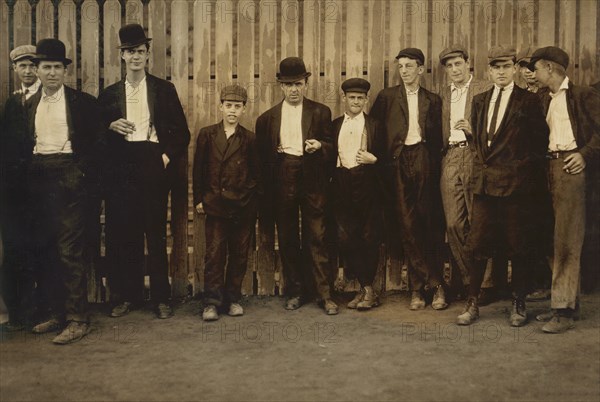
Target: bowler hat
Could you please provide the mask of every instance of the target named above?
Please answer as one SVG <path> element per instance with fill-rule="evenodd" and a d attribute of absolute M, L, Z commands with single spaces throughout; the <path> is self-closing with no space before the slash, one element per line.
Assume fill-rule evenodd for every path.
<path fill-rule="evenodd" d="M 440 64 L 445 65 L 446 60 L 451 58 L 458 57 L 463 57 L 466 61 L 469 56 L 468 51 L 461 45 L 457 44 L 449 47 L 443 50 L 439 55 Z"/>
<path fill-rule="evenodd" d="M 341 87 L 344 93 L 353 92 L 364 93 L 368 93 L 371 85 L 367 80 L 360 78 L 351 78 L 346 80 L 342 83 Z"/>
<path fill-rule="evenodd" d="M 129 24 L 120 28 L 119 33 L 119 37 L 121 45 L 116 48 L 120 49 L 124 49 L 133 48 L 143 44 L 149 43 L 152 39 L 146 37 L 144 30 L 142 26 L 138 24 Z"/>
<path fill-rule="evenodd" d="M 396 60 L 400 59 L 402 57 L 406 57 L 415 60 L 419 61 L 421 65 L 423 65 L 425 60 L 425 57 L 423 53 L 420 49 L 416 48 L 407 48 L 402 50 L 401 50 L 397 56 L 396 55 Z"/>
<path fill-rule="evenodd" d="M 32 60 L 37 63 L 44 61 L 58 61 L 62 62 L 65 66 L 71 64 L 72 60 L 66 57 L 66 51 L 64 43 L 60 40 L 51 38 L 46 38 L 48 39 L 43 39 L 37 42 L 36 49 L 36 55 Z"/>
<path fill-rule="evenodd" d="M 535 71 L 535 63 L 539 60 L 545 60 L 552 61 L 562 66 L 566 69 L 569 64 L 569 57 L 567 53 L 563 50 L 557 47 L 551 46 L 541 48 L 535 51 L 531 57 L 529 64 L 527 66 L 530 71 Z"/>
<path fill-rule="evenodd" d="M 10 53 L 10 58 L 14 64 L 15 63 L 20 60 L 25 59 L 33 59 L 36 54 L 36 47 L 32 45 L 22 45 L 13 49 Z"/>
<path fill-rule="evenodd" d="M 221 90 L 220 98 L 221 102 L 225 101 L 246 102 L 247 100 L 247 91 L 241 86 L 237 84 L 232 84 L 234 85 L 229 85 L 225 87 Z"/>
<path fill-rule="evenodd" d="M 498 61 L 507 61 L 516 59 L 516 51 L 514 47 L 509 45 L 498 45 L 490 48 L 488 52 L 488 64 L 492 65 L 493 64 Z"/>
<path fill-rule="evenodd" d="M 288 83 L 293 82 L 307 78 L 312 74 L 306 71 L 306 68 L 304 62 L 301 58 L 297 57 L 289 57 L 284 59 L 280 63 L 279 68 L 279 72 L 277 75 L 277 81 L 284 83 Z"/>

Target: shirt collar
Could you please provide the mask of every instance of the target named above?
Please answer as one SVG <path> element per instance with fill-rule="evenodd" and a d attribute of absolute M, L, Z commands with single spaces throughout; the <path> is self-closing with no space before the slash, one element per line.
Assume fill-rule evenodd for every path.
<path fill-rule="evenodd" d="M 549 93 L 551 97 L 556 97 L 554 96 L 558 95 L 561 91 L 566 90 L 564 91 L 568 90 L 569 80 L 569 79 L 566 75 L 565 77 L 561 84 L 557 93 L 553 93 L 551 92 Z"/>
<path fill-rule="evenodd" d="M 37 92 L 41 84 L 41 82 L 38 78 L 38 80 L 31 85 L 32 86 L 26 87 L 22 82 L 21 85 L 21 92 L 24 93 L 26 92 L 32 94 Z"/>
<path fill-rule="evenodd" d="M 56 92 L 52 95 L 46 95 L 44 91 L 42 89 L 42 100 L 47 102 L 51 102 L 54 103 L 64 98 L 64 85 L 61 85 L 57 92 Z"/>
<path fill-rule="evenodd" d="M 344 113 L 344 121 L 353 121 L 360 122 L 364 121 L 364 115 L 362 112 L 360 113 L 354 117 L 349 116 L 347 113 Z"/>
<path fill-rule="evenodd" d="M 508 86 L 503 87 L 504 92 L 508 92 L 513 90 L 515 84 L 514 81 L 507 85 Z M 500 89 L 500 87 L 498 85 L 494 84 L 494 88 L 499 91 Z"/>
<path fill-rule="evenodd" d="M 144 77 L 139 81 L 137 86 L 133 86 L 127 79 L 126 77 L 125 82 L 126 89 L 127 88 L 141 88 L 143 84 L 144 85 L 145 85 L 146 79 L 146 75 L 144 75 Z"/>
<path fill-rule="evenodd" d="M 404 86 L 406 94 L 409 95 L 417 95 L 420 89 L 420 86 L 418 86 L 416 90 L 412 91 L 411 91 L 405 86 Z"/>
<path fill-rule="evenodd" d="M 450 84 L 451 90 L 452 91 L 459 89 L 465 90 L 468 89 L 473 79 L 473 75 L 471 74 L 469 79 L 467 83 L 461 87 L 460 88 L 456 86 L 454 82 L 453 82 Z"/>

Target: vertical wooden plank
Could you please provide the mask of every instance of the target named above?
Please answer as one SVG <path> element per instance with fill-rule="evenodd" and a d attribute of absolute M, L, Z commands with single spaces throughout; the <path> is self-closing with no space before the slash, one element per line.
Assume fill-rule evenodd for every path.
<path fill-rule="evenodd" d="M 513 45 L 516 43 L 512 36 L 513 28 L 513 0 L 497 0 L 495 11 L 496 13 L 493 19 L 496 26 L 496 44 L 504 44 Z"/>
<path fill-rule="evenodd" d="M 574 62 L 579 64 L 580 73 L 578 83 L 581 85 L 590 85 L 598 81 L 600 77 L 598 69 L 598 49 L 600 45 L 597 41 L 597 37 L 598 24 L 597 17 L 598 13 L 596 8 L 599 7 L 597 0 L 580 0 L 579 19 L 580 17 L 580 40 L 578 44 L 579 48 L 579 57 Z"/>
<path fill-rule="evenodd" d="M 260 87 L 255 82 L 254 75 L 255 53 L 255 24 L 257 21 L 257 8 L 252 0 L 241 0 L 238 5 L 237 53 L 237 60 L 234 61 L 238 64 L 237 82 L 247 90 L 248 94 L 248 101 L 246 105 L 246 111 L 241 120 L 241 124 L 252 131 L 254 131 L 254 123 L 256 119 L 258 110 L 256 106 L 257 101 L 260 94 Z"/>
<path fill-rule="evenodd" d="M 77 72 L 76 43 L 76 6 L 73 0 L 62 0 L 59 4 L 59 35 L 58 39 L 64 43 L 66 48 L 66 56 L 72 60 L 72 64 L 68 68 L 65 80 L 65 85 L 75 88 L 77 87 Z"/>
<path fill-rule="evenodd" d="M 428 50 L 430 38 L 429 28 L 433 23 L 434 19 L 441 17 L 441 4 L 438 2 L 431 3 L 427 0 L 420 0 L 406 6 L 404 13 L 410 15 L 411 38 L 410 42 L 405 42 L 403 47 L 415 47 L 421 49 L 426 56 L 425 65 L 430 67 L 430 55 L 428 55 Z M 431 83 L 430 74 L 426 71 L 421 81 L 422 86 L 429 87 Z M 447 35 L 447 29 L 442 32 L 434 31 L 433 36 L 437 36 L 441 34 Z M 399 83 L 398 67 L 394 66 L 395 74 Z M 398 48 L 392 56 L 395 57 L 399 50 Z"/>
<path fill-rule="evenodd" d="M 385 14 L 385 2 L 378 0 L 369 0 L 369 21 L 367 33 L 368 35 L 368 53 L 367 57 L 368 79 L 371 85 L 370 94 L 371 105 L 380 90 L 384 88 L 384 58 L 385 58 L 383 45 L 385 32 L 384 20 Z"/>
<path fill-rule="evenodd" d="M 577 2 L 572 0 L 561 0 L 560 3 L 559 18 L 556 24 L 560 23 L 559 40 L 558 46 L 567 52 L 570 57 L 570 62 L 567 71 L 567 75 L 572 78 L 575 82 L 579 82 L 579 69 L 575 67 L 576 50 L 578 45 L 576 42 L 576 10 Z"/>
<path fill-rule="evenodd" d="M 474 68 L 473 73 L 474 77 L 478 79 L 488 79 L 488 60 L 487 56 L 489 47 L 491 47 L 490 31 L 487 29 L 488 23 L 488 19 L 487 14 L 483 6 L 478 3 L 472 5 L 471 11 L 475 16 L 475 27 L 474 50 L 471 56 L 471 64 Z"/>
<path fill-rule="evenodd" d="M 103 68 L 104 88 L 120 80 L 121 78 L 121 61 L 120 52 L 117 48 L 120 44 L 118 33 L 121 23 L 121 7 L 118 0 L 107 0 L 103 6 L 103 17 L 104 53 Z"/>
<path fill-rule="evenodd" d="M 41 0 L 36 7 L 36 41 L 46 38 L 52 38 L 54 35 L 54 7 L 51 0 Z"/>
<path fill-rule="evenodd" d="M 325 63 L 324 72 L 324 79 L 321 84 L 323 89 L 321 101 L 325 104 L 330 107 L 333 116 L 339 116 L 341 113 L 341 103 L 339 93 L 342 78 L 341 74 L 342 70 L 341 61 L 342 51 L 341 46 L 342 40 L 341 36 L 342 30 L 342 1 L 336 0 L 327 0 L 324 4 L 325 52 L 324 59 Z"/>
<path fill-rule="evenodd" d="M 192 135 L 195 136 L 201 127 L 207 126 L 210 122 L 210 105 L 212 101 L 212 92 L 210 89 L 210 61 L 212 56 L 210 50 L 211 36 L 210 17 L 207 7 L 211 5 L 202 0 L 194 1 L 193 12 L 194 16 L 193 23 L 194 29 L 193 52 L 193 68 L 194 74 L 193 97 L 193 116 L 190 122 L 192 125 Z"/>
<path fill-rule="evenodd" d="M 82 49 L 81 66 L 82 90 L 97 97 L 99 92 L 99 80 L 100 76 L 99 61 L 99 7 L 96 0 L 85 0 L 82 5 L 81 14 L 82 18 L 81 25 L 81 40 L 84 45 L 80 48 Z"/>
<path fill-rule="evenodd" d="M 287 57 L 294 56 L 294 57 L 299 56 L 298 51 L 298 32 L 300 11 L 298 1 L 296 0 L 283 0 L 281 3 L 281 16 L 282 20 L 281 27 L 281 55 L 282 59 Z"/>
<path fill-rule="evenodd" d="M 363 47 L 364 23 L 364 4 L 363 0 L 352 0 L 347 3 L 346 36 L 346 64 L 345 68 L 346 74 L 346 78 L 359 77 L 363 78 L 363 57 L 365 50 Z"/>
<path fill-rule="evenodd" d="M 149 70 L 152 74 L 164 79 L 166 78 L 167 64 L 166 53 L 167 49 L 166 26 L 166 5 L 164 1 L 150 1 L 148 8 L 149 16 L 148 36 L 152 39 L 151 50 L 149 64 Z"/>
<path fill-rule="evenodd" d="M 14 47 L 27 44 L 31 44 L 32 40 L 31 35 L 31 28 L 32 24 L 31 13 L 31 6 L 27 0 L 17 0 L 14 6 L 14 24 L 13 28 L 14 40 Z"/>
<path fill-rule="evenodd" d="M 390 5 L 389 52 L 386 56 L 389 61 L 389 73 L 388 86 L 399 85 L 400 79 L 395 58 L 399 51 L 407 47 L 407 33 L 411 27 L 414 27 L 413 20 L 414 19 L 413 12 L 419 13 L 417 2 L 412 2 L 409 4 L 391 0 Z"/>
<path fill-rule="evenodd" d="M 143 26 L 143 5 L 141 0 L 126 0 L 126 4 L 125 21 L 126 24 L 137 23 Z"/>
<path fill-rule="evenodd" d="M 4 110 L 4 104 L 9 95 L 11 78 L 13 74 L 12 66 L 9 57 L 10 50 L 9 47 L 9 26 L 8 22 L 9 14 L 9 9 L 6 2 L 0 2 L 0 21 L 3 21 L 0 25 L 0 107 Z"/>
<path fill-rule="evenodd" d="M 235 9 L 232 0 L 219 0 L 216 4 L 218 12 L 216 21 L 217 27 L 215 31 L 215 77 L 216 85 L 214 107 L 214 121 L 218 121 L 222 118 L 217 106 L 220 104 L 218 99 L 220 91 L 223 87 L 232 83 L 232 65 L 233 51 L 232 47 L 233 31 L 233 13 L 226 11 Z"/>
<path fill-rule="evenodd" d="M 172 298 L 179 298 L 187 295 L 188 275 L 187 270 L 188 266 L 187 262 L 188 250 L 187 244 L 188 200 L 188 158 L 187 151 L 180 160 L 176 161 L 177 165 L 173 167 L 177 173 L 171 189 L 171 228 L 173 235 L 173 250 L 170 260 L 170 270 L 172 277 Z M 171 3 L 171 19 L 172 81 L 176 88 L 186 116 L 188 115 L 188 87 L 189 65 L 188 49 L 189 37 L 188 33 L 189 17 L 188 1 L 183 0 L 176 0 Z"/>
<path fill-rule="evenodd" d="M 518 9 L 516 25 L 517 23 L 517 36 L 514 40 L 519 50 L 530 46 L 534 47 L 534 24 L 536 16 L 535 15 L 535 3 L 528 1 L 518 1 L 517 4 Z"/>
<path fill-rule="evenodd" d="M 305 0 L 303 6 L 303 56 L 307 70 L 313 73 L 309 80 L 309 85 L 307 93 L 307 97 L 311 99 L 317 99 L 319 96 L 320 80 L 320 34 L 321 25 L 320 24 L 322 20 L 321 15 L 321 5 L 319 0 Z"/>
<path fill-rule="evenodd" d="M 555 41 L 555 7 L 556 5 L 554 0 L 539 0 L 539 20 L 537 25 L 538 29 L 538 40 L 537 47 L 553 46 L 557 44 Z"/>
<path fill-rule="evenodd" d="M 423 86 L 437 93 L 446 81 L 446 77 L 445 70 L 439 62 L 439 53 L 444 49 L 450 45 L 450 17 L 449 13 L 451 9 L 449 3 L 434 2 L 430 7 L 431 14 L 428 15 L 431 21 L 433 34 L 431 40 L 431 53 L 427 53 L 426 49 L 422 49 L 426 58 L 425 63 L 426 71 L 423 75 L 422 82 Z"/>

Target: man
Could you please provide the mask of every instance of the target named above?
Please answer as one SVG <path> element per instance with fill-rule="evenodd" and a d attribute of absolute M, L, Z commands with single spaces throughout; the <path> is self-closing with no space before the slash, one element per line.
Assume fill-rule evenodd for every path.
<path fill-rule="evenodd" d="M 373 282 L 378 267 L 381 224 L 381 193 L 377 163 L 381 155 L 383 140 L 375 120 L 362 111 L 368 101 L 369 82 L 360 78 L 351 78 L 342 83 L 342 99 L 346 113 L 333 121 L 334 147 L 336 154 L 335 169 L 333 177 L 333 207 L 336 221 L 340 255 L 344 264 L 344 272 L 348 278 L 358 279 L 360 289 L 346 307 L 351 309 L 368 310 L 379 305 L 379 298 L 373 288 Z"/>
<path fill-rule="evenodd" d="M 547 86 L 550 92 L 545 94 L 542 101 L 550 131 L 548 150 L 548 181 L 554 213 L 554 252 L 552 266 L 552 283 L 551 306 L 553 312 L 551 320 L 543 326 L 542 331 L 549 333 L 562 333 L 574 326 L 574 315 L 579 294 L 581 261 L 581 256 L 585 233 L 586 213 L 586 182 L 593 173 L 587 169 L 596 163 L 600 154 L 600 94 L 591 88 L 574 85 L 565 74 L 570 58 L 562 49 L 551 46 L 539 49 L 534 53 L 528 66 L 536 75 L 538 82 L 543 86 Z"/>
<path fill-rule="evenodd" d="M 255 130 L 263 172 L 262 176 L 265 184 L 265 192 L 258 217 L 264 227 L 271 227 L 274 219 L 277 225 L 280 255 L 282 260 L 287 310 L 294 310 L 300 307 L 312 282 L 316 283 L 316 291 L 326 313 L 330 315 L 338 314 L 338 307 L 331 297 L 329 280 L 331 268 L 325 243 L 325 219 L 326 195 L 329 178 L 329 163 L 332 153 L 331 126 L 331 110 L 326 106 L 304 97 L 311 73 L 307 72 L 303 60 L 297 57 L 290 57 L 281 61 L 277 78 L 285 99 L 258 117 Z M 308 253 L 309 268 L 304 265 L 301 250 Z M 302 235 L 299 226 L 299 210 L 302 218 Z"/>
<path fill-rule="evenodd" d="M 23 324 L 28 325 L 33 318 L 33 309 L 34 275 L 26 261 L 27 247 L 27 232 L 24 228 L 28 218 L 26 203 L 27 187 L 26 183 L 27 175 L 26 156 L 24 152 L 24 143 L 26 136 L 23 130 L 26 126 L 23 104 L 37 92 L 40 86 L 40 82 L 36 74 L 36 67 L 33 61 L 36 49 L 34 45 L 21 45 L 9 52 L 13 68 L 20 83 L 19 88 L 7 99 L 4 109 L 0 143 L 0 160 L 1 166 L 0 189 L 0 227 L 2 231 L 4 254 L 4 260 L 2 266 L 2 293 L 8 305 L 11 327 L 18 328 Z"/>
<path fill-rule="evenodd" d="M 403 246 L 409 261 L 409 274 L 412 291 L 410 310 L 425 309 L 424 289 L 427 284 L 434 292 L 432 306 L 436 311 L 447 307 L 443 285 L 440 251 L 443 241 L 443 215 L 439 193 L 439 176 L 440 152 L 442 147 L 441 120 L 441 98 L 418 85 L 424 70 L 424 55 L 420 49 L 408 48 L 400 51 L 396 58 L 402 83 L 394 87 L 383 89 L 378 95 L 371 110 L 371 115 L 380 123 L 386 134 L 383 162 L 385 166 L 386 186 L 391 192 L 390 202 L 397 224 L 401 227 Z"/>
<path fill-rule="evenodd" d="M 133 306 L 143 302 L 144 255 L 144 235 L 146 240 L 148 255 L 147 266 L 150 278 L 150 294 L 158 318 L 165 319 L 173 315 L 170 299 L 166 242 L 167 203 L 170 186 L 169 182 L 179 158 L 186 152 L 190 134 L 182 107 L 173 84 L 146 73 L 151 38 L 147 38 L 140 24 L 129 24 L 119 29 L 121 56 L 126 68 L 126 76 L 120 81 L 106 88 L 99 97 L 105 125 L 108 130 L 108 146 L 110 154 L 106 169 L 107 256 L 112 260 L 109 281 L 114 308 L 111 313 L 112 318 L 126 315 Z"/>
<path fill-rule="evenodd" d="M 547 129 L 537 96 L 514 85 L 516 51 L 508 46 L 494 46 L 488 52 L 489 74 L 494 84 L 493 88 L 475 97 L 473 101 L 471 124 L 476 155 L 474 173 L 474 191 L 472 223 L 467 246 L 472 254 L 469 263 L 470 281 L 469 296 L 464 312 L 458 316 L 457 323 L 461 325 L 469 325 L 479 317 L 478 297 L 487 259 L 493 258 L 499 250 L 506 250 L 512 264 L 513 307 L 509 322 L 511 326 L 523 326 L 527 321 L 525 298 L 530 286 L 529 270 L 531 265 L 530 246 L 534 232 L 532 226 L 535 222 L 531 217 L 531 189 L 535 187 L 536 165 L 543 156 L 547 142 Z"/>
<path fill-rule="evenodd" d="M 526 90 L 533 93 L 537 93 L 540 88 L 536 79 L 535 72 L 529 70 L 527 66 L 531 59 L 532 55 L 536 49 L 533 47 L 525 47 L 518 53 L 517 58 L 517 63 L 519 70 L 519 72 L 523 80 L 523 84 L 521 87 Z"/>
<path fill-rule="evenodd" d="M 41 81 L 41 90 L 37 92 L 25 103 L 28 131 L 25 141 L 28 160 L 29 211 L 31 215 L 32 246 L 29 253 L 38 273 L 36 280 L 50 305 L 52 315 L 50 319 L 35 326 L 32 332 L 41 333 L 64 329 L 52 341 L 58 345 L 78 341 L 89 332 L 89 319 L 87 311 L 87 275 L 83 256 L 86 196 L 90 181 L 97 177 L 99 158 L 103 148 L 102 130 L 98 128 L 99 112 L 96 100 L 90 95 L 70 88 L 64 85 L 65 76 L 71 60 L 65 57 L 65 46 L 61 41 L 54 39 L 43 39 L 37 43 L 36 56 L 32 59 L 37 66 L 37 73 Z"/>

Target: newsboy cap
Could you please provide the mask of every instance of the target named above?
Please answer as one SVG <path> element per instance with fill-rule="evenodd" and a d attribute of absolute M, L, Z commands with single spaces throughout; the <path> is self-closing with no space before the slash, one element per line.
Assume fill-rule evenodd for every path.
<path fill-rule="evenodd" d="M 445 60 L 455 57 L 463 57 L 466 61 L 469 56 L 468 52 L 461 44 L 457 44 L 449 47 L 443 50 L 439 55 L 440 64 L 445 65 Z"/>
<path fill-rule="evenodd" d="M 46 38 L 48 39 L 43 39 L 37 42 L 36 49 L 36 55 L 32 60 L 37 63 L 44 61 L 58 61 L 62 62 L 65 66 L 71 64 L 72 60 L 66 57 L 66 51 L 65 46 L 63 42 L 57 39 L 51 38 Z"/>
<path fill-rule="evenodd" d="M 221 102 L 225 101 L 229 101 L 242 102 L 246 103 L 247 99 L 247 91 L 241 86 L 237 84 L 232 84 L 234 85 L 229 85 L 225 87 L 221 90 L 220 98 Z"/>
<path fill-rule="evenodd" d="M 507 61 L 516 59 L 516 51 L 514 47 L 509 45 L 498 45 L 490 48 L 488 52 L 488 64 L 492 64 L 498 61 Z"/>
<path fill-rule="evenodd" d="M 344 93 L 353 92 L 364 93 L 368 93 L 371 85 L 367 80 L 360 78 L 351 78 L 346 80 L 342 83 L 341 87 Z"/>
<path fill-rule="evenodd" d="M 569 64 L 569 57 L 567 53 L 563 50 L 557 47 L 551 46 L 547 46 L 539 49 L 534 52 L 528 65 L 528 70 L 535 71 L 535 63 L 539 60 L 546 60 L 555 62 L 562 66 L 566 69 Z"/>
<path fill-rule="evenodd" d="M 396 55 L 396 60 L 397 60 L 402 57 L 406 57 L 415 60 L 419 61 L 421 65 L 424 64 L 425 58 L 424 54 L 423 53 L 420 49 L 416 48 L 407 48 L 402 50 L 401 50 L 397 56 Z"/>
<path fill-rule="evenodd" d="M 142 26 L 134 23 L 126 25 L 120 28 L 119 33 L 119 37 L 121 44 L 116 48 L 121 49 L 128 49 L 136 47 L 143 44 L 149 43 L 152 39 L 146 37 L 144 30 Z"/>
<path fill-rule="evenodd" d="M 25 59 L 33 59 L 36 55 L 36 47 L 32 45 L 22 45 L 13 49 L 10 53 L 10 58 L 13 63 L 15 63 L 20 60 Z"/>
<path fill-rule="evenodd" d="M 531 47 L 524 47 L 517 55 L 516 60 L 517 64 L 522 65 L 527 65 L 530 61 L 533 54 L 536 49 L 537 48 Z"/>
<path fill-rule="evenodd" d="M 280 63 L 279 67 L 279 71 L 277 74 L 277 81 L 284 83 L 288 83 L 293 82 L 307 78 L 312 74 L 306 71 L 306 68 L 303 59 L 296 57 L 289 57 L 284 59 Z"/>

